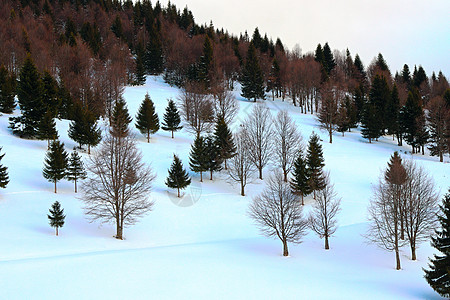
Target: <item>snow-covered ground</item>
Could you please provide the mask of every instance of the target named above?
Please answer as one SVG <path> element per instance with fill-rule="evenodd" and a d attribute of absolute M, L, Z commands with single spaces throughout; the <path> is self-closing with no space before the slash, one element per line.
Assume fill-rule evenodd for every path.
<path fill-rule="evenodd" d="M 281 109 L 288 109 L 297 123 L 306 143 L 312 131 L 319 133 L 323 141 L 326 169 L 331 172 L 331 179 L 342 201 L 342 210 L 339 216 L 340 227 L 330 241 L 331 250 L 323 250 L 323 241 L 313 234 L 308 234 L 300 245 L 289 244 L 290 257 L 282 257 L 282 242 L 262 237 L 247 214 L 249 201 L 264 188 L 264 183 L 256 179 L 246 187 L 247 197 L 239 196 L 239 187 L 230 185 L 224 172 L 216 173 L 213 181 L 206 179 L 200 184 L 198 175 L 191 172 L 193 181 L 181 203 L 164 183 L 174 153 L 178 153 L 187 169 L 192 136 L 183 129 L 171 139 L 170 132 L 160 131 L 152 137 L 150 144 L 136 131 L 144 158 L 158 174 L 151 196 L 155 202 L 154 209 L 136 225 L 125 229 L 125 241 L 114 240 L 115 226 L 110 224 L 89 223 L 84 216 L 81 202 L 73 191 L 73 184 L 64 180 L 58 183 L 58 194 L 53 194 L 53 185 L 42 177 L 42 169 L 47 145 L 45 141 L 26 140 L 13 136 L 8 128 L 8 115 L 0 116 L 0 145 L 6 154 L 1 163 L 9 167 L 10 183 L 7 188 L 0 190 L 0 299 L 281 299 L 286 298 L 326 299 L 439 299 L 423 278 L 423 268 L 434 251 L 427 242 L 418 249 L 418 261 L 412 262 L 407 246 L 402 251 L 402 271 L 395 271 L 394 255 L 367 244 L 363 237 L 367 224 L 367 209 L 372 187 L 394 150 L 401 151 L 402 157 L 409 157 L 409 147 L 397 147 L 389 136 L 369 145 L 356 130 L 343 136 L 336 132 L 333 143 L 329 145 L 326 133 L 320 131 L 315 116 L 300 114 L 298 109 L 289 104 L 278 101 L 266 100 L 274 115 Z M 149 77 L 145 86 L 127 88 L 124 95 L 131 115 L 134 116 L 147 91 L 151 95 L 161 121 L 168 98 L 176 99 L 180 91 L 165 84 L 160 77 Z M 448 156 L 442 164 L 434 157 L 415 155 L 414 159 L 432 174 L 442 195 L 446 192 L 450 183 L 450 166 Z M 67 215 L 65 224 L 57 238 L 47 219 L 48 209 L 55 200 L 60 201 Z M 59 134 L 68 152 L 77 145 L 67 137 L 68 121 L 57 121 Z M 241 106 L 236 124 L 243 120 L 254 104 L 243 100 L 236 91 Z M 270 174 L 270 166 L 265 172 L 265 178 Z"/>

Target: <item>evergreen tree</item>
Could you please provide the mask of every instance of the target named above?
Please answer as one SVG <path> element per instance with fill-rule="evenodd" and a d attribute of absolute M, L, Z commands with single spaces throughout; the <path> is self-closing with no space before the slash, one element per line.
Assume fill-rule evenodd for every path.
<path fill-rule="evenodd" d="M 361 122 L 363 120 L 362 119 L 364 108 L 365 102 L 366 104 L 364 86 L 361 84 L 359 84 L 357 88 L 356 88 L 353 96 L 356 110 L 356 118 L 357 122 Z"/>
<path fill-rule="evenodd" d="M 142 134 L 146 134 L 148 143 L 149 143 L 150 139 L 150 134 L 156 133 L 159 129 L 159 119 L 157 113 L 155 112 L 155 108 L 153 102 L 147 92 L 144 99 L 139 108 L 138 113 L 136 117 L 136 127 Z"/>
<path fill-rule="evenodd" d="M 363 109 L 361 124 L 362 122 L 362 127 L 361 132 L 363 137 L 369 140 L 369 144 L 374 139 L 375 139 L 379 138 L 381 134 L 380 123 L 379 119 L 377 119 L 376 113 L 377 111 L 375 107 L 372 103 L 366 103 L 364 106 L 364 111 Z"/>
<path fill-rule="evenodd" d="M 144 85 L 146 81 L 146 75 L 144 61 L 144 57 L 145 53 L 142 46 L 139 44 L 136 51 L 136 58 L 135 62 L 136 66 L 135 71 L 135 84 L 138 85 Z"/>
<path fill-rule="evenodd" d="M 389 69 L 389 68 L 382 54 L 380 52 L 378 55 L 375 63 L 378 68 L 382 71 L 386 71 L 390 72 Z"/>
<path fill-rule="evenodd" d="M 303 153 L 300 151 L 297 159 L 294 164 L 293 177 L 290 182 L 292 191 L 293 193 L 301 196 L 301 204 L 304 205 L 304 197 L 311 193 L 310 180 L 307 167 L 307 160 L 303 157 Z"/>
<path fill-rule="evenodd" d="M 77 181 L 81 179 L 85 179 L 87 175 L 82 161 L 77 151 L 73 151 L 69 159 L 68 164 L 66 175 L 67 180 L 75 182 L 74 183 L 74 190 L 76 194 L 77 192 Z"/>
<path fill-rule="evenodd" d="M 206 144 L 206 152 L 207 156 L 206 163 L 207 169 L 210 173 L 210 180 L 213 180 L 213 172 L 222 170 L 221 169 L 221 165 L 223 161 L 221 160 L 220 151 L 216 143 L 212 137 L 207 137 L 205 142 Z"/>
<path fill-rule="evenodd" d="M 180 189 L 184 189 L 191 183 L 191 179 L 189 178 L 188 174 L 185 169 L 184 170 L 181 160 L 177 157 L 179 156 L 174 155 L 174 160 L 168 172 L 169 174 L 168 178 L 166 180 L 165 184 L 170 188 L 176 188 L 177 190 L 177 196 L 180 197 Z"/>
<path fill-rule="evenodd" d="M 323 66 L 324 62 L 324 55 L 322 47 L 320 43 L 319 43 L 316 48 L 315 53 L 315 60 Z"/>
<path fill-rule="evenodd" d="M 435 235 L 432 239 L 431 245 L 441 253 L 441 255 L 434 255 L 434 257 L 430 259 L 429 270 L 424 270 L 425 274 L 425 278 L 430 286 L 443 297 L 448 298 L 450 297 L 450 272 L 449 268 L 450 264 L 450 188 L 448 192 L 444 197 L 442 205 L 440 207 L 441 213 L 437 215 L 441 226 L 440 230 L 435 230 Z"/>
<path fill-rule="evenodd" d="M 330 75 L 331 71 L 335 68 L 336 64 L 333 55 L 329 46 L 326 42 L 323 48 L 323 61 L 324 67 L 326 71 L 327 75 Z"/>
<path fill-rule="evenodd" d="M 408 89 L 410 88 L 411 78 L 410 69 L 409 71 L 409 66 L 406 64 L 405 63 L 401 74 L 401 78 L 404 83 L 406 83 Z"/>
<path fill-rule="evenodd" d="M 315 192 L 323 189 L 326 185 L 325 178 L 323 173 L 324 161 L 322 147 L 320 143 L 320 139 L 317 134 L 313 133 L 310 138 L 307 151 L 306 162 L 307 169 L 309 180 L 309 185 L 314 195 L 315 200 Z"/>
<path fill-rule="evenodd" d="M 111 134 L 116 137 L 120 138 L 129 135 L 129 129 L 128 125 L 131 123 L 132 119 L 129 114 L 125 101 L 123 99 L 119 99 L 116 103 L 114 107 L 111 119 Z"/>
<path fill-rule="evenodd" d="M 47 140 L 48 142 L 48 149 L 50 146 L 50 141 L 53 140 L 53 141 L 57 139 L 58 137 L 58 133 L 56 127 L 56 123 L 54 119 L 53 112 L 49 111 L 48 109 L 41 121 L 40 121 L 38 130 L 37 135 L 38 138 L 43 140 Z"/>
<path fill-rule="evenodd" d="M 415 153 L 415 149 L 418 144 L 418 140 L 419 126 L 418 121 L 421 116 L 423 112 L 420 102 L 420 96 L 417 89 L 412 89 L 408 94 L 407 100 L 405 104 L 401 109 L 400 118 L 401 127 L 404 133 L 404 137 L 407 143 L 412 146 L 412 153 Z"/>
<path fill-rule="evenodd" d="M 234 156 L 236 151 L 236 147 L 233 141 L 233 136 L 226 123 L 223 117 L 219 116 L 216 122 L 214 134 L 214 141 L 216 145 L 218 150 L 219 160 L 224 162 L 225 166 L 225 170 L 227 169 L 226 160 Z"/>
<path fill-rule="evenodd" d="M 157 75 L 161 74 L 164 68 L 163 63 L 164 63 L 163 56 L 162 41 L 161 43 L 160 35 L 154 23 L 152 21 L 152 25 L 147 27 L 151 28 L 150 29 L 149 34 L 149 41 L 146 47 L 145 60 L 145 67 L 148 74 L 153 75 Z"/>
<path fill-rule="evenodd" d="M 422 66 L 419 66 L 419 67 L 416 72 L 414 72 L 412 80 L 414 85 L 417 89 L 420 89 L 423 82 L 426 82 L 428 79 L 426 74 L 425 71 Z"/>
<path fill-rule="evenodd" d="M 56 81 L 51 75 L 48 71 L 44 71 L 42 78 L 43 89 L 42 100 L 43 105 L 45 106 L 46 112 L 49 111 L 53 117 L 57 117 L 60 104 L 60 100 L 58 96 L 58 86 Z"/>
<path fill-rule="evenodd" d="M 377 74 L 374 79 L 369 93 L 369 102 L 374 105 L 375 111 L 375 118 L 380 122 L 379 126 L 380 130 L 380 136 L 383 135 L 386 127 L 387 119 L 386 110 L 387 112 L 387 103 L 390 102 L 391 93 L 385 76 L 381 76 Z"/>
<path fill-rule="evenodd" d="M 365 73 L 364 66 L 358 54 L 356 54 L 355 57 L 354 61 L 354 65 L 358 71 L 359 71 L 363 78 L 365 77 Z"/>
<path fill-rule="evenodd" d="M 51 182 L 54 182 L 55 188 L 55 193 L 57 193 L 57 185 L 56 187 L 57 182 L 65 177 L 68 164 L 68 157 L 67 153 L 64 149 L 64 143 L 60 143 L 57 139 L 57 141 L 52 142 L 50 149 L 46 154 L 46 159 L 45 157 L 44 163 L 43 174 L 44 178 Z"/>
<path fill-rule="evenodd" d="M 69 126 L 68 136 L 73 140 L 79 144 L 79 148 L 81 149 L 83 145 L 88 145 L 88 154 L 90 154 L 90 146 L 96 146 L 101 140 L 101 131 L 97 125 L 97 120 L 94 114 L 87 108 L 83 108 L 81 104 L 77 103 L 74 108 L 73 115 L 73 120 Z"/>
<path fill-rule="evenodd" d="M 183 126 L 179 126 L 181 122 L 181 119 L 176 106 L 173 100 L 169 98 L 168 105 L 166 108 L 166 111 L 163 117 L 162 127 L 161 128 L 166 131 L 171 131 L 172 137 L 173 138 L 174 138 L 174 134 L 173 136 L 174 131 L 177 131 L 183 128 Z"/>
<path fill-rule="evenodd" d="M 6 188 L 7 184 L 9 183 L 9 178 L 7 170 L 7 167 L 0 164 L 0 188 Z M 0 163 L 1 161 L 5 155 L 6 154 L 0 154 Z M 2 147 L 0 147 L 0 152 L 2 149 Z"/>
<path fill-rule="evenodd" d="M 192 171 L 201 173 L 200 174 L 200 179 L 201 183 L 203 181 L 202 176 L 202 172 L 204 172 L 208 170 L 208 156 L 205 138 L 201 137 L 202 136 L 197 136 L 191 148 L 190 156 L 190 160 L 189 164 Z"/>
<path fill-rule="evenodd" d="M 388 102 L 386 103 L 385 116 L 385 124 L 388 134 L 389 134 L 393 135 L 398 133 L 399 112 L 400 108 L 400 103 L 397 86 L 394 84 L 390 97 L 388 97 Z"/>
<path fill-rule="evenodd" d="M 50 214 L 48 215 L 47 215 L 49 220 L 50 226 L 55 228 L 56 230 L 56 236 L 58 236 L 58 229 L 64 226 L 65 220 L 64 209 L 62 209 L 59 202 L 55 201 L 52 205 L 51 209 L 49 209 Z"/>
<path fill-rule="evenodd" d="M 20 72 L 18 85 L 17 88 L 17 92 L 18 100 L 22 115 L 18 117 L 10 118 L 11 123 L 9 127 L 13 129 L 13 133 L 18 134 L 21 136 L 34 137 L 37 132 L 39 123 L 44 115 L 46 111 L 42 101 L 43 89 L 42 79 L 41 81 L 40 75 L 32 59 L 30 54 L 28 54 Z"/>
<path fill-rule="evenodd" d="M 209 87 L 210 83 L 210 76 L 211 66 L 213 62 L 213 50 L 211 42 L 208 36 L 206 34 L 203 47 L 203 53 L 201 57 L 200 56 L 200 61 L 198 65 L 197 75 L 197 79 L 201 82 L 203 83 L 205 88 Z"/>
<path fill-rule="evenodd" d="M 3 64 L 0 68 L 0 112 L 9 114 L 12 113 L 15 107 L 15 99 L 16 81 L 15 77 L 13 73 L 10 75 L 8 71 Z"/>
<path fill-rule="evenodd" d="M 61 80 L 61 81 L 58 87 L 58 97 L 60 100 L 60 104 L 58 112 L 58 118 L 63 119 L 71 120 L 73 116 L 74 107 L 74 103 L 69 91 L 66 87 L 64 81 Z"/>
<path fill-rule="evenodd" d="M 261 70 L 256 52 L 255 45 L 251 42 L 247 53 L 247 59 L 243 69 L 241 78 L 242 90 L 242 97 L 249 99 L 253 99 L 255 103 L 257 98 L 265 99 L 263 74 Z"/>

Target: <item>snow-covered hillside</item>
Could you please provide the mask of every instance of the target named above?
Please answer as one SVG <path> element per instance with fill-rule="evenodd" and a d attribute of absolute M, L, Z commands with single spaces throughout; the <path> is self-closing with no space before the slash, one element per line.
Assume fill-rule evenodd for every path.
<path fill-rule="evenodd" d="M 265 183 L 256 179 L 246 187 L 247 197 L 239 196 L 239 187 L 230 185 L 224 172 L 217 173 L 213 182 L 207 179 L 201 184 L 197 174 L 191 172 L 192 183 L 181 201 L 163 184 L 174 153 L 178 154 L 187 169 L 189 152 L 193 137 L 183 129 L 171 140 L 170 133 L 161 130 L 152 136 L 150 144 L 135 129 L 145 161 L 151 165 L 157 176 L 151 196 L 155 202 L 154 209 L 135 226 L 125 228 L 123 241 L 114 239 L 115 227 L 111 224 L 89 223 L 84 216 L 81 202 L 73 191 L 73 183 L 63 180 L 58 183 L 58 194 L 53 194 L 53 185 L 42 177 L 42 169 L 47 145 L 46 141 L 26 140 L 13 136 L 8 128 L 8 115 L 0 116 L 0 145 L 6 154 L 2 162 L 8 169 L 11 182 L 6 189 L 0 190 L 0 299 L 284 299 L 435 299 L 440 297 L 424 281 L 422 269 L 434 250 L 428 243 L 422 244 L 418 251 L 418 261 L 411 261 L 408 247 L 402 250 L 402 271 L 395 271 L 395 255 L 367 244 L 363 237 L 367 224 L 367 209 L 372 187 L 394 150 L 401 151 L 402 157 L 409 157 L 409 147 L 399 147 L 387 136 L 370 145 L 356 130 L 343 136 L 337 133 L 329 145 L 326 133 L 320 131 L 315 116 L 301 114 L 297 108 L 281 101 L 265 100 L 274 115 L 281 109 L 288 109 L 296 122 L 306 143 L 312 131 L 319 133 L 323 141 L 326 168 L 342 201 L 342 210 L 338 217 L 340 226 L 330 241 L 331 250 L 323 250 L 323 241 L 313 234 L 308 234 L 300 245 L 289 244 L 290 257 L 282 257 L 282 242 L 261 236 L 247 213 L 251 198 L 261 192 Z M 160 77 L 149 77 L 145 86 L 127 88 L 124 95 L 131 115 L 135 116 L 138 108 L 146 93 L 150 94 L 161 121 L 169 97 L 175 100 L 180 91 L 165 84 Z M 450 183 L 450 166 L 448 156 L 442 164 L 434 157 L 415 155 L 414 159 L 432 174 L 442 195 L 446 192 Z M 67 215 L 66 222 L 57 238 L 47 219 L 48 209 L 55 200 L 60 201 Z M 68 121 L 57 121 L 60 138 L 69 152 L 77 144 L 67 137 Z M 254 104 L 243 99 L 236 93 L 241 108 L 234 126 L 243 120 Z M 265 178 L 270 174 L 270 167 L 265 170 Z"/>

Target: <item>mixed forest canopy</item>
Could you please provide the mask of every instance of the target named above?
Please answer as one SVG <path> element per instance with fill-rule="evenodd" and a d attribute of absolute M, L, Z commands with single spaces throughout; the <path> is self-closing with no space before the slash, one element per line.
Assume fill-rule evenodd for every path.
<path fill-rule="evenodd" d="M 386 134 L 395 136 L 400 146 L 404 142 L 412 146 L 412 152 L 423 152 L 426 144 L 433 155 L 441 157 L 449 151 L 449 120 L 450 93 L 448 80 L 442 72 L 429 74 L 419 65 L 411 67 L 405 64 L 403 69 L 394 74 L 380 52 L 369 65 L 365 66 L 357 54 L 353 57 L 350 51 L 333 51 L 328 43 L 319 44 L 314 52 L 304 54 L 297 48 L 291 51 L 285 48 L 281 40 L 274 41 L 256 28 L 251 35 L 246 32 L 237 36 L 216 28 L 212 23 L 203 25 L 197 24 L 192 13 L 187 7 L 180 9 L 170 2 L 165 6 L 150 1 L 70 0 L 0 0 L 0 67 L 0 111 L 9 114 L 14 104 L 14 94 L 18 95 L 19 103 L 23 116 L 13 120 L 11 127 L 18 134 L 35 136 L 54 117 L 73 119 L 74 108 L 80 106 L 97 118 L 101 116 L 110 118 L 115 104 L 121 100 L 125 85 L 145 83 L 145 75 L 162 75 L 165 81 L 191 92 L 214 95 L 220 88 L 232 89 L 237 81 L 241 84 L 243 97 L 253 101 L 278 97 L 291 102 L 303 112 L 317 113 L 323 128 L 329 133 L 331 143 L 333 132 L 338 131 L 343 133 L 358 125 L 362 125 L 362 135 L 371 142 Z M 27 99 L 24 91 L 39 96 L 35 99 Z M 53 138 L 50 133 L 44 135 L 49 139 Z M 28 116 L 27 108 L 34 113 Z"/>

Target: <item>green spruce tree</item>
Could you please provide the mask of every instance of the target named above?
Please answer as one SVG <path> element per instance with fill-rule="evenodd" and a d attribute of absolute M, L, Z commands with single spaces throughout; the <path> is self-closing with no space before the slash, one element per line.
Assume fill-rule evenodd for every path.
<path fill-rule="evenodd" d="M 119 99 L 116 103 L 114 107 L 111 119 L 111 134 L 116 137 L 121 138 L 127 136 L 129 133 L 129 124 L 131 123 L 132 119 L 129 114 L 125 101 L 123 99 Z"/>
<path fill-rule="evenodd" d="M 139 108 L 138 113 L 136 117 L 136 127 L 142 134 L 146 134 L 148 143 L 149 143 L 150 139 L 150 134 L 156 133 L 159 129 L 159 119 L 157 114 L 155 111 L 155 107 L 147 92 L 144 99 Z"/>
<path fill-rule="evenodd" d="M 43 89 L 42 100 L 43 105 L 45 106 L 46 112 L 50 112 L 53 117 L 57 117 L 59 108 L 61 104 L 60 98 L 58 96 L 58 85 L 56 81 L 48 71 L 44 71 L 42 78 Z"/>
<path fill-rule="evenodd" d="M 307 160 L 303 157 L 303 153 L 299 152 L 299 154 L 294 164 L 293 177 L 290 182 L 292 191 L 295 194 L 301 196 L 301 204 L 304 205 L 304 197 L 311 193 L 310 180 L 307 167 Z"/>
<path fill-rule="evenodd" d="M 168 172 L 169 174 L 168 178 L 166 180 L 165 184 L 170 188 L 176 188 L 177 190 L 177 196 L 180 197 L 180 189 L 184 189 L 191 183 L 191 179 L 189 178 L 188 174 L 184 168 L 183 167 L 181 160 L 174 153 L 174 159 L 172 164 Z"/>
<path fill-rule="evenodd" d="M 42 120 L 40 121 L 38 130 L 37 134 L 37 138 L 44 140 L 47 140 L 48 144 L 48 148 L 50 148 L 50 141 L 58 139 L 58 133 L 56 127 L 56 123 L 54 119 L 53 114 L 50 110 L 47 110 L 47 111 Z"/>
<path fill-rule="evenodd" d="M 208 163 L 207 158 L 208 160 L 207 145 L 205 140 L 202 136 L 198 136 L 195 140 L 192 146 L 191 145 L 190 159 L 189 166 L 190 164 L 190 169 L 195 172 L 200 173 L 200 182 L 204 182 L 203 181 L 202 173 L 208 170 Z"/>
<path fill-rule="evenodd" d="M 77 181 L 80 180 L 85 179 L 87 175 L 82 161 L 77 151 L 73 151 L 69 159 L 68 164 L 66 175 L 67 180 L 75 182 L 74 183 L 74 190 L 76 194 L 77 192 Z"/>
<path fill-rule="evenodd" d="M 51 209 L 49 209 L 50 214 L 48 215 L 47 215 L 49 220 L 50 226 L 55 228 L 56 232 L 56 236 L 58 236 L 58 229 L 64 226 L 65 220 L 64 209 L 62 209 L 59 202 L 55 201 L 52 205 Z"/>
<path fill-rule="evenodd" d="M 362 127 L 361 132 L 363 137 L 369 140 L 370 144 L 372 140 L 380 138 L 381 133 L 381 123 L 377 116 L 377 110 L 374 104 L 369 102 L 365 103 L 361 119 L 362 117 L 361 123 Z"/>
<path fill-rule="evenodd" d="M 198 64 L 197 73 L 197 79 L 202 83 L 205 88 L 208 88 L 210 85 L 210 76 L 211 68 L 213 61 L 213 50 L 212 46 L 211 41 L 207 35 L 205 35 L 205 38 L 203 48 L 203 53 Z"/>
<path fill-rule="evenodd" d="M 0 68 L 0 112 L 9 114 L 12 113 L 15 107 L 15 97 L 16 83 L 16 79 L 13 73 L 10 74 L 3 64 Z"/>
<path fill-rule="evenodd" d="M 314 196 L 314 199 L 316 199 L 316 191 L 322 190 L 326 186 L 325 178 L 323 172 L 324 163 L 323 152 L 319 136 L 314 132 L 309 139 L 306 160 L 307 171 L 309 179 L 309 185 Z"/>
<path fill-rule="evenodd" d="M 219 160 L 224 162 L 225 171 L 227 169 L 226 160 L 231 158 L 235 155 L 236 151 L 236 147 L 233 140 L 233 136 L 226 123 L 223 117 L 219 116 L 216 122 L 214 134 L 214 141 L 216 145 L 218 150 Z"/>
<path fill-rule="evenodd" d="M 181 120 L 179 113 L 175 104 L 173 100 L 169 98 L 168 102 L 168 106 L 166 107 L 166 111 L 163 117 L 162 128 L 163 130 L 167 131 L 171 131 L 172 138 L 174 138 L 174 131 L 177 131 L 183 128 L 183 126 L 180 126 Z"/>
<path fill-rule="evenodd" d="M 412 153 L 414 154 L 416 149 L 418 145 L 419 126 L 420 124 L 418 122 L 423 113 L 421 105 L 420 96 L 417 89 L 412 89 L 408 94 L 407 100 L 405 104 L 402 108 L 400 114 L 400 125 L 404 134 L 404 138 L 407 143 L 412 146 Z"/>
<path fill-rule="evenodd" d="M 140 43 L 136 50 L 135 71 L 135 84 L 138 85 L 144 85 L 146 82 L 146 75 L 144 61 L 145 52 L 142 45 Z"/>
<path fill-rule="evenodd" d="M 242 71 L 242 73 L 240 81 L 242 85 L 242 97 L 249 99 L 253 99 L 255 103 L 257 98 L 265 99 L 264 87 L 264 83 L 262 71 L 260 67 L 258 58 L 256 52 L 255 45 L 251 42 L 247 54 L 247 59 Z"/>
<path fill-rule="evenodd" d="M 432 239 L 431 245 L 441 253 L 441 255 L 434 255 L 434 257 L 430 259 L 429 270 L 424 269 L 425 274 L 425 278 L 430 286 L 443 297 L 450 298 L 450 188 L 448 192 L 444 197 L 442 205 L 440 207 L 441 213 L 437 215 L 440 223 L 440 229 L 435 229 L 435 235 Z"/>
<path fill-rule="evenodd" d="M 54 182 L 54 192 L 57 193 L 57 182 L 65 177 L 68 164 L 68 157 L 67 153 L 64 149 L 64 143 L 60 143 L 57 139 L 57 141 L 52 142 L 50 149 L 47 151 L 46 156 L 44 161 L 43 176 L 46 179 L 51 182 Z"/>
<path fill-rule="evenodd" d="M 0 164 L 0 188 L 6 188 L 7 184 L 9 183 L 9 178 L 7 170 L 7 167 Z M 0 163 L 1 161 L 5 155 L 6 154 L 0 154 Z M 0 153 L 2 149 L 2 147 L 1 146 L 0 149 Z"/>
<path fill-rule="evenodd" d="M 84 108 L 81 104 L 77 103 L 74 108 L 72 115 L 73 115 L 73 119 L 69 126 L 68 137 L 80 144 L 78 145 L 81 150 L 83 145 L 88 145 L 88 154 L 90 154 L 90 148 L 97 145 L 101 140 L 101 131 L 97 125 L 97 119 L 93 113 L 87 108 Z"/>
<path fill-rule="evenodd" d="M 213 180 L 213 172 L 222 170 L 221 165 L 223 161 L 221 160 L 220 151 L 213 137 L 210 136 L 206 138 L 206 146 L 207 160 L 206 158 L 207 165 L 207 169 L 210 173 L 210 180 Z"/>
<path fill-rule="evenodd" d="M 146 47 L 145 58 L 145 67 L 148 74 L 153 75 L 158 75 L 162 73 L 164 69 L 164 65 L 162 43 L 160 38 L 160 34 L 157 29 L 153 21 L 151 26 L 147 26 L 150 28 L 149 35 L 149 41 Z"/>

